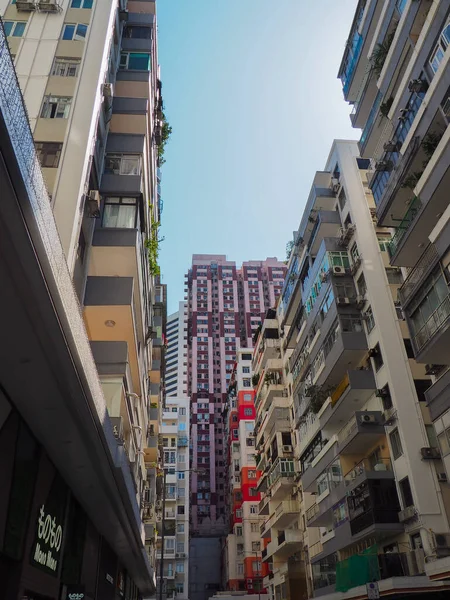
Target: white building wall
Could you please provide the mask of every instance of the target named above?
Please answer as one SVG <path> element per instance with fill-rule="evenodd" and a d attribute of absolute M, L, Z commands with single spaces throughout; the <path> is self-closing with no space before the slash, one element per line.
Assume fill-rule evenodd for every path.
<path fill-rule="evenodd" d="M 415 390 L 414 381 L 403 342 L 403 337 L 386 274 L 383 260 L 373 228 L 373 224 L 359 170 L 355 159 L 359 155 L 357 142 L 335 141 L 325 169 L 332 171 L 338 161 L 340 167 L 341 181 L 345 188 L 347 198 L 356 230 L 355 238 L 362 260 L 367 289 L 367 295 L 374 315 L 375 327 L 368 336 L 369 346 L 373 347 L 379 342 L 384 364 L 375 374 L 378 390 L 388 384 L 397 415 L 395 426 L 386 429 L 387 433 L 398 427 L 404 453 L 397 459 L 393 461 L 397 484 L 405 477 L 409 478 L 414 500 L 414 505 L 420 515 L 422 525 L 421 536 L 424 548 L 428 550 L 430 542 L 429 530 L 437 532 L 448 530 L 447 520 L 439 484 L 433 462 L 420 459 L 420 448 L 429 446 L 428 440 L 420 406 Z M 398 488 L 400 503 L 402 497 Z"/>
<path fill-rule="evenodd" d="M 166 395 L 169 397 L 181 397 L 186 395 L 188 390 L 187 385 L 187 302 L 180 302 L 178 311 L 169 316 L 167 320 L 167 339 L 168 345 L 166 367 Z"/>

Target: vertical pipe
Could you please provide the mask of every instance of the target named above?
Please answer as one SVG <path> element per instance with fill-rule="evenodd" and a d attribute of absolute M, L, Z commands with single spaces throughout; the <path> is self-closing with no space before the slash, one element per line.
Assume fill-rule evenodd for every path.
<path fill-rule="evenodd" d="M 163 600 L 163 590 L 164 568 L 164 552 L 165 530 L 165 514 L 166 492 L 166 470 L 164 467 L 163 483 L 162 506 L 162 523 L 161 546 L 160 573 L 159 600 Z"/>

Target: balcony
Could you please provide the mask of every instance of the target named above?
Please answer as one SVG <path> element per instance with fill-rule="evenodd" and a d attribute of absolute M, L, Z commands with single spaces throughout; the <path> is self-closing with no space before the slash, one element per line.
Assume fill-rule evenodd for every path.
<path fill-rule="evenodd" d="M 295 463 L 294 459 L 277 458 L 274 464 L 265 476 L 263 476 L 258 484 L 258 491 L 264 491 L 270 487 L 271 499 L 273 501 L 280 500 L 287 495 L 291 491 L 294 484 L 294 480 L 296 475 L 295 468 Z"/>
<path fill-rule="evenodd" d="M 422 207 L 422 203 L 418 197 L 414 197 L 410 203 L 400 223 L 397 227 L 394 235 L 389 243 L 388 249 L 391 260 L 391 264 L 395 264 L 403 266 L 414 266 L 415 262 L 414 258 L 403 258 L 399 256 L 399 254 L 403 248 L 406 238 L 406 234 L 418 217 L 419 214 Z M 405 259 L 408 264 L 405 264 Z"/>
<path fill-rule="evenodd" d="M 301 478 L 302 488 L 304 492 L 317 492 L 317 479 L 321 476 L 328 470 L 329 470 L 331 465 L 338 455 L 337 436 L 333 436 L 324 446 L 308 467 L 303 472 Z M 339 481 L 335 481 L 334 475 L 329 477 L 329 488 L 338 484 L 342 478 L 342 474 Z"/>
<path fill-rule="evenodd" d="M 376 388 L 376 383 L 372 370 L 350 370 L 340 382 L 331 395 L 328 404 L 323 410 L 320 416 L 320 422 L 321 428 L 328 426 L 338 427 L 340 423 L 349 421 L 354 413 L 360 409 L 372 395 Z"/>
<path fill-rule="evenodd" d="M 260 501 L 258 507 L 258 511 L 259 515 L 269 515 L 270 503 L 271 499 L 271 495 L 270 491 L 267 491 L 264 496 Z"/>
<path fill-rule="evenodd" d="M 308 246 L 309 252 L 313 255 L 317 255 L 320 246 L 324 238 L 329 238 L 337 237 L 342 226 L 341 224 L 339 212 L 336 211 L 320 210 L 313 215 L 314 223 L 309 239 Z M 333 193 L 333 202 L 335 197 Z"/>
<path fill-rule="evenodd" d="M 259 392 L 256 397 L 255 402 L 255 407 L 258 413 L 259 414 L 268 409 L 271 404 L 278 398 L 286 397 L 287 392 L 282 380 L 282 372 L 277 373 L 273 372 L 269 374 L 275 376 L 272 381 L 263 382 L 259 389 Z"/>
<path fill-rule="evenodd" d="M 361 594 L 367 595 L 366 584 L 377 580 L 380 593 L 383 597 L 393 594 L 397 595 L 399 589 L 418 593 L 422 588 L 426 598 L 428 590 L 434 585 L 425 575 L 425 558 L 423 549 L 418 549 L 406 552 L 398 552 L 387 554 L 376 554 L 376 546 L 368 549 L 366 553 L 356 554 L 347 559 L 336 564 L 336 592 L 351 592 L 345 597 L 365 597 Z"/>
<path fill-rule="evenodd" d="M 99 276 L 88 276 L 87 281 L 84 305 L 84 320 L 90 341 L 122 341 L 127 343 L 130 368 L 134 392 L 140 395 L 141 391 L 141 378 L 140 365 L 137 352 L 138 343 L 137 320 L 134 308 L 134 277 Z"/>
<path fill-rule="evenodd" d="M 329 522 L 326 526 L 327 530 L 322 533 L 321 540 L 321 550 L 316 553 L 311 559 L 312 564 L 320 562 L 324 558 L 338 551 L 348 547 L 352 542 L 352 536 L 349 522 L 345 521 L 332 529 L 327 529 L 330 527 Z"/>
<path fill-rule="evenodd" d="M 280 359 L 281 355 L 281 341 L 278 337 L 278 329 L 275 329 L 274 324 L 272 327 L 266 326 L 268 322 L 270 326 L 273 322 L 278 328 L 278 322 L 276 319 L 272 320 L 265 319 L 264 326 L 258 338 L 257 344 L 253 356 L 253 371 L 258 372 L 261 367 L 265 367 L 268 360 L 273 359 Z"/>
<path fill-rule="evenodd" d="M 286 560 L 291 556 L 302 549 L 303 545 L 303 531 L 288 529 L 287 530 L 279 532 L 278 536 L 269 543 L 266 549 L 267 551 L 266 555 L 262 560 L 267 560 L 272 556 L 274 561 L 279 561 Z"/>
<path fill-rule="evenodd" d="M 430 411 L 431 419 L 434 421 L 443 415 L 446 411 L 450 409 L 450 370 L 447 370 L 425 393 L 427 401 L 427 405 Z"/>
<path fill-rule="evenodd" d="M 179 448 L 188 447 L 189 444 L 188 439 L 187 437 L 179 437 L 177 443 L 177 445 Z"/>
<path fill-rule="evenodd" d="M 354 416 L 349 422 L 338 434 L 339 454 L 361 455 L 369 448 L 374 447 L 377 442 L 382 440 L 386 435 L 383 414 L 381 411 L 357 411 Z"/>
<path fill-rule="evenodd" d="M 425 278 L 429 275 L 430 271 L 434 268 L 439 260 L 439 254 L 434 244 L 430 243 L 412 270 L 408 274 L 406 279 L 398 291 L 398 297 L 404 310 L 410 301 L 411 301 L 414 294 L 424 282 Z"/>
<path fill-rule="evenodd" d="M 349 472 L 344 475 L 344 480 L 347 491 L 356 487 L 366 480 L 394 480 L 395 478 L 392 468 L 392 464 L 390 458 L 380 458 L 376 464 L 372 464 L 368 459 L 363 459 L 352 468 Z"/>
<path fill-rule="evenodd" d="M 268 520 L 260 526 L 260 532 L 262 537 L 265 538 L 270 537 L 270 529 L 275 528 L 278 530 L 288 527 L 300 516 L 300 508 L 298 503 L 293 501 L 281 501 L 278 505 Z"/>

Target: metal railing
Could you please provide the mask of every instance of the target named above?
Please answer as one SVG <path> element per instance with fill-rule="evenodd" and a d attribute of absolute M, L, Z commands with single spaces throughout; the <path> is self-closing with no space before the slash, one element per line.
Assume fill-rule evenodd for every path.
<path fill-rule="evenodd" d="M 419 350 L 432 338 L 447 321 L 450 315 L 450 295 L 448 295 L 430 316 L 423 326 L 418 331 L 413 338 L 416 349 Z"/>
<path fill-rule="evenodd" d="M 354 415 L 350 421 L 350 422 L 345 425 L 338 433 L 338 443 L 341 444 L 344 442 L 357 430 L 358 424 L 356 417 L 356 415 Z"/>
<path fill-rule="evenodd" d="M 345 485 L 347 486 L 351 484 L 355 479 L 364 474 L 371 472 L 381 472 L 392 471 L 392 461 L 388 458 L 379 458 L 376 464 L 374 464 L 368 459 L 363 459 L 348 472 L 344 477 Z"/>
<path fill-rule="evenodd" d="M 306 512 L 306 520 L 309 521 L 311 520 L 319 513 L 320 509 L 318 504 L 316 503 L 314 503 Z"/>
<path fill-rule="evenodd" d="M 403 307 L 406 302 L 412 295 L 417 288 L 422 282 L 423 278 L 430 268 L 432 266 L 436 263 L 439 258 L 439 255 L 433 243 L 430 243 L 425 250 L 413 269 L 411 270 L 403 284 L 398 291 L 398 297 Z"/>
<path fill-rule="evenodd" d="M 414 197 L 413 201 L 412 201 L 399 226 L 398 226 L 394 235 L 389 243 L 388 248 L 389 254 L 391 258 L 395 255 L 402 240 L 404 236 L 415 220 L 422 206 L 422 204 L 419 197 Z"/>

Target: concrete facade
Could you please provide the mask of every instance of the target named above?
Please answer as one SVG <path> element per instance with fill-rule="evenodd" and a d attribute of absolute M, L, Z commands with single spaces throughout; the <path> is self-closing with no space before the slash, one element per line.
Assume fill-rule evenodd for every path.
<path fill-rule="evenodd" d="M 167 397 L 187 395 L 187 380 L 188 365 L 187 322 L 187 306 L 185 302 L 180 302 L 178 311 L 168 316 L 167 321 L 166 337 L 167 341 L 166 364 L 165 378 L 166 392 Z"/>

